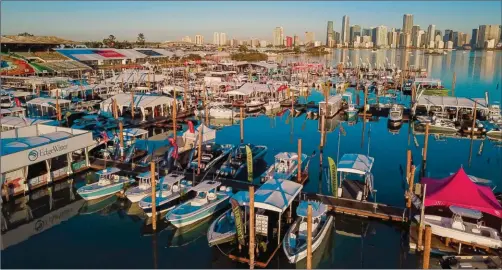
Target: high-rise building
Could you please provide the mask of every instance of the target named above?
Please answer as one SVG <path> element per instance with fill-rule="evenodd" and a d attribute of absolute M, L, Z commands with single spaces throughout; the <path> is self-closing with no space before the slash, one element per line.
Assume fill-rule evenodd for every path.
<path fill-rule="evenodd" d="M 342 27 L 341 40 L 344 46 L 346 45 L 344 44 L 349 42 L 349 22 L 349 17 L 346 15 L 344 15 L 342 19 Z"/>
<path fill-rule="evenodd" d="M 413 15 L 411 14 L 404 14 L 403 17 L 403 27 L 402 32 L 406 33 L 410 33 L 411 34 L 413 23 Z"/>
<path fill-rule="evenodd" d="M 353 42 L 356 36 L 361 36 L 361 26 L 358 25 L 354 25 L 350 27 L 349 40 L 351 42 Z"/>
<path fill-rule="evenodd" d="M 331 47 L 330 45 L 333 41 L 334 40 L 333 31 L 333 21 L 328 21 L 327 25 L 326 40 L 326 46 Z"/>
<path fill-rule="evenodd" d="M 399 36 L 400 42 L 400 44 L 399 42 L 401 48 L 407 48 L 411 47 L 412 44 L 411 33 L 407 33 L 401 32 Z"/>
<path fill-rule="evenodd" d="M 214 32 L 213 35 L 213 44 L 215 45 L 219 45 L 220 43 L 220 34 L 218 32 Z"/>
<path fill-rule="evenodd" d="M 429 48 L 431 48 L 431 43 L 432 45 L 432 49 L 434 46 L 435 30 L 435 25 L 431 25 L 433 24 L 429 25 L 427 33 L 428 33 L 427 42 Z"/>
<path fill-rule="evenodd" d="M 395 31 L 390 31 L 388 34 L 388 45 L 392 48 L 398 48 L 399 41 L 398 38 L 399 37 L 398 33 L 394 30 Z"/>
<path fill-rule="evenodd" d="M 182 42 L 186 42 L 191 43 L 192 42 L 190 37 L 188 36 L 186 36 L 182 38 Z"/>
<path fill-rule="evenodd" d="M 478 29 L 478 43 L 477 41 L 478 48 L 485 48 L 485 42 L 487 42 L 491 40 L 495 40 L 492 42 L 497 45 L 500 39 L 500 26 L 498 25 L 480 25 Z"/>
<path fill-rule="evenodd" d="M 341 42 L 341 36 L 340 32 L 334 31 L 334 39 L 336 44 L 340 44 Z"/>
<path fill-rule="evenodd" d="M 387 27 L 382 25 L 383 26 L 378 26 L 374 29 L 376 29 L 376 43 L 374 43 L 375 46 L 380 47 L 386 47 L 388 42 L 387 39 Z"/>
<path fill-rule="evenodd" d="M 219 44 L 217 45 L 221 46 L 225 46 L 226 44 L 226 33 L 220 33 L 219 42 Z"/>
<path fill-rule="evenodd" d="M 453 30 L 447 29 L 446 29 L 443 37 L 443 41 L 444 41 L 446 47 L 448 41 L 452 41 L 453 37 Z"/>
<path fill-rule="evenodd" d="M 372 36 L 372 29 L 370 28 L 366 28 L 362 29 L 362 36 Z"/>
<path fill-rule="evenodd" d="M 315 45 L 313 44 L 315 41 L 315 33 L 313 32 L 305 32 L 305 44 L 308 45 Z"/>
<path fill-rule="evenodd" d="M 299 36 L 295 35 L 294 36 L 293 40 L 293 44 L 294 46 L 298 46 L 300 45 Z"/>
<path fill-rule="evenodd" d="M 377 45 L 376 44 L 377 36 L 376 31 L 376 27 L 374 28 L 372 28 L 372 36 L 371 34 L 373 44 Z"/>
<path fill-rule="evenodd" d="M 437 36 L 438 35 L 442 36 L 442 34 L 441 30 L 435 30 L 435 32 L 434 36 Z"/>
<path fill-rule="evenodd" d="M 477 47 L 478 37 L 478 29 L 476 28 L 477 29 L 472 29 L 472 34 L 470 44 L 472 48 L 476 48 Z"/>
<path fill-rule="evenodd" d="M 284 36 L 284 32 L 283 27 L 277 27 L 274 29 L 273 38 L 273 45 L 276 46 L 282 46 L 283 44 Z"/>
<path fill-rule="evenodd" d="M 449 40 L 453 42 L 453 48 L 456 48 L 458 45 L 459 35 L 460 33 L 456 31 L 454 32 L 452 32 L 452 38 L 453 39 Z"/>
<path fill-rule="evenodd" d="M 195 44 L 198 45 L 202 45 L 204 43 L 204 39 L 202 35 L 195 35 Z"/>
<path fill-rule="evenodd" d="M 420 46 L 420 26 L 418 25 L 414 25 L 412 28 L 411 34 L 412 38 L 412 47 L 419 48 Z"/>
<path fill-rule="evenodd" d="M 260 47 L 264 48 L 265 47 L 267 46 L 267 41 L 265 40 L 261 40 L 260 43 Z"/>
<path fill-rule="evenodd" d="M 286 39 L 286 47 L 291 48 L 293 45 L 293 38 L 289 36 L 287 36 Z"/>

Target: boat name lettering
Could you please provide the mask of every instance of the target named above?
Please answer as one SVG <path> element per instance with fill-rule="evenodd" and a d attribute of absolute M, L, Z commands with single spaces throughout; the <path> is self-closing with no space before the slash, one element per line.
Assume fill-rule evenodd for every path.
<path fill-rule="evenodd" d="M 35 161 L 40 157 L 53 155 L 51 154 L 66 150 L 68 148 L 68 144 L 57 144 L 50 147 L 48 147 L 42 148 L 38 150 L 34 150 L 30 151 L 28 155 L 28 159 L 31 161 Z"/>

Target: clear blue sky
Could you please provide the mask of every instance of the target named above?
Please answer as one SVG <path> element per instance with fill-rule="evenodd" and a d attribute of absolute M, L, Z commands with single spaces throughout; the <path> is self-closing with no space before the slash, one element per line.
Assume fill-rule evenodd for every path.
<path fill-rule="evenodd" d="M 385 25 L 389 28 L 402 28 L 402 14 L 409 13 L 414 14 L 414 24 L 425 28 L 434 23 L 439 30 L 449 29 L 469 33 L 481 24 L 501 24 L 501 1 L 459 1 L 443 2 L 433 1 L 411 2 L 404 1 L 394 2 L 375 1 L 371 2 L 324 1 L 320 2 L 267 2 L 263 1 L 247 2 L 214 2 L 210 1 L 200 2 L 178 2 L 106 1 L 55 1 L 51 2 L 41 1 L 1 1 L 1 33 L 4 35 L 28 32 L 38 35 L 53 35 L 75 40 L 101 40 L 112 33 L 120 40 L 135 40 L 138 33 L 143 32 L 148 40 L 155 41 L 178 40 L 187 35 L 203 34 L 206 42 L 212 42 L 212 32 L 227 32 L 227 38 L 247 39 L 252 37 L 271 41 L 273 28 L 277 26 L 283 26 L 286 35 L 298 34 L 303 41 L 305 31 L 313 31 L 317 40 L 324 41 L 327 21 L 334 20 L 335 30 L 340 32 L 342 16 L 347 14 L 350 18 L 350 25 L 356 24 L 366 27 Z"/>

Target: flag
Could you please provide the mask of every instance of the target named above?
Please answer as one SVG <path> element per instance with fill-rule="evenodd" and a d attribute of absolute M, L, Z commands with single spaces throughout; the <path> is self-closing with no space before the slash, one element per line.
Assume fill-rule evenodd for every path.
<path fill-rule="evenodd" d="M 21 103 L 19 99 L 16 97 L 14 99 L 16 106 L 17 107 L 21 107 Z"/>
<path fill-rule="evenodd" d="M 194 126 L 192 121 L 187 121 L 188 126 L 189 128 L 189 132 L 191 133 L 195 133 Z"/>
<path fill-rule="evenodd" d="M 338 184 L 337 175 L 336 171 L 337 171 L 336 165 L 334 161 L 331 157 L 328 157 L 329 168 L 330 168 L 329 174 L 331 181 L 332 192 L 334 197 L 337 198 L 338 196 Z"/>
<path fill-rule="evenodd" d="M 237 201 L 235 199 L 231 199 L 230 202 L 232 207 L 232 211 L 234 215 L 234 219 L 237 237 L 237 239 L 240 245 L 244 246 L 245 244 L 244 226 L 243 221 L 243 215 L 242 210 L 239 205 Z"/>
<path fill-rule="evenodd" d="M 246 144 L 246 149 L 247 163 L 248 177 L 248 181 L 251 182 L 253 181 L 253 159 L 251 150 L 249 146 L 247 145 Z"/>
<path fill-rule="evenodd" d="M 286 85 L 282 85 L 278 88 L 277 92 L 280 92 L 288 88 L 287 87 Z"/>

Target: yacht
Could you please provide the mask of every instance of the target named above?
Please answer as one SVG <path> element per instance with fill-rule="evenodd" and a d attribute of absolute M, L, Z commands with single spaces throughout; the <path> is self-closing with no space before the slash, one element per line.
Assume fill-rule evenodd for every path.
<path fill-rule="evenodd" d="M 222 145 L 213 143 L 212 142 L 202 144 L 201 163 L 201 172 L 205 172 L 209 170 L 217 163 L 229 155 L 229 153 L 233 150 L 235 146 L 230 144 L 226 144 Z M 197 171 L 198 163 L 198 152 L 189 164 L 188 168 L 194 170 L 192 171 Z"/>
<path fill-rule="evenodd" d="M 124 185 L 130 183 L 134 182 L 134 180 L 127 177 L 117 175 L 118 172 L 120 172 L 120 169 L 112 167 L 113 168 L 108 168 L 98 172 L 96 174 L 100 178 L 97 182 L 80 187 L 76 192 L 85 200 L 92 200 L 102 198 L 119 192 L 123 189 Z"/>
<path fill-rule="evenodd" d="M 275 110 L 281 108 L 281 105 L 279 101 L 275 100 L 269 100 L 268 103 L 265 104 L 264 107 L 266 111 L 270 111 Z"/>
<path fill-rule="evenodd" d="M 147 171 L 138 175 L 137 177 L 139 181 L 138 185 L 134 187 L 129 188 L 125 193 L 126 198 L 133 203 L 139 202 L 143 197 L 151 193 L 152 190 L 151 175 L 150 171 Z"/>
<path fill-rule="evenodd" d="M 261 179 L 262 182 L 265 182 L 271 179 L 281 179 L 290 180 L 297 176 L 298 168 L 298 157 L 297 153 L 289 152 L 280 152 L 275 157 L 275 163 L 266 171 L 262 174 Z M 310 161 L 310 157 L 303 153 L 301 157 L 302 163 L 302 172 L 308 171 Z"/>
<path fill-rule="evenodd" d="M 397 104 L 393 104 L 390 109 L 389 112 L 389 118 L 388 116 L 389 123 L 396 126 L 401 124 L 403 119 L 403 114 L 404 110 L 403 106 Z"/>
<path fill-rule="evenodd" d="M 249 147 L 251 151 L 253 164 L 255 160 L 262 159 L 265 155 L 267 151 L 267 146 L 263 146 L 259 145 L 257 146 L 250 144 L 242 144 L 234 150 L 230 154 L 228 160 L 224 162 L 220 169 L 217 172 L 217 174 L 225 177 L 229 176 L 235 178 L 245 167 L 246 169 L 248 164 L 246 147 Z"/>
<path fill-rule="evenodd" d="M 214 107 L 207 109 L 208 115 L 209 113 L 209 118 L 216 119 L 233 119 L 236 114 L 232 109 L 223 107 Z M 202 109 L 197 111 L 197 115 L 200 117 L 204 117 L 205 115 L 206 110 Z"/>

